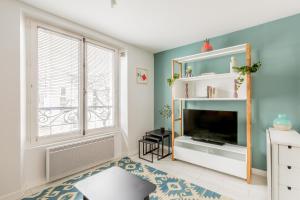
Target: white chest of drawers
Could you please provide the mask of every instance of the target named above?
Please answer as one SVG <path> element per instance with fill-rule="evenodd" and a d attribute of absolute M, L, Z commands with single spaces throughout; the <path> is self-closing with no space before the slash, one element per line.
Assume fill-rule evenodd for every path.
<path fill-rule="evenodd" d="M 300 200 L 300 134 L 295 131 L 279 131 L 271 128 L 267 130 L 267 160 L 268 182 L 268 200 Z"/>

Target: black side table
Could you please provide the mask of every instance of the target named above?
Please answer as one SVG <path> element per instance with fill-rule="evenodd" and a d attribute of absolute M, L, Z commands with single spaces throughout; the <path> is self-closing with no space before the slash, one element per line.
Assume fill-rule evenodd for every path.
<path fill-rule="evenodd" d="M 162 159 L 172 154 L 171 149 L 171 138 L 172 132 L 168 130 L 166 130 L 163 132 L 162 133 L 161 129 L 157 129 L 152 131 L 146 132 L 146 136 L 150 136 L 154 137 L 159 138 L 162 144 L 162 153 L 159 157 L 158 155 L 158 160 Z M 164 154 L 164 143 L 167 138 L 168 140 L 168 153 L 166 154 Z"/>
<path fill-rule="evenodd" d="M 157 155 L 158 160 L 159 159 L 159 155 L 160 139 L 156 137 L 148 136 L 144 136 L 143 139 L 139 140 L 139 158 L 153 163 L 153 155 Z M 145 158 L 144 156 L 148 154 L 151 153 L 151 160 Z M 142 143 L 143 153 L 142 151 L 143 157 L 141 156 L 141 152 L 140 148 Z M 150 146 L 150 150 L 148 150 L 148 145 Z M 157 151 L 157 153 L 154 152 Z"/>

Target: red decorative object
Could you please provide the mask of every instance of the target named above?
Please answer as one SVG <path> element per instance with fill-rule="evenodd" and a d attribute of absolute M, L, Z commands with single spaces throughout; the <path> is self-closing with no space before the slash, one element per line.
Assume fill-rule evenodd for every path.
<path fill-rule="evenodd" d="M 212 45 L 210 44 L 208 39 L 205 39 L 204 43 L 201 49 L 201 52 L 206 52 L 214 50 L 213 49 Z"/>
<path fill-rule="evenodd" d="M 142 76 L 142 80 L 144 81 L 148 78 L 147 77 L 144 73 Z"/>

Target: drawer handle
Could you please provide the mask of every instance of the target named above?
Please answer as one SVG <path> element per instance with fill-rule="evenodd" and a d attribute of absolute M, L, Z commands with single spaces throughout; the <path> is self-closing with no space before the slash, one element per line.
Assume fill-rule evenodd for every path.
<path fill-rule="evenodd" d="M 287 166 L 288 170 L 289 169 L 293 168 L 291 166 Z"/>
<path fill-rule="evenodd" d="M 288 149 L 292 149 L 292 146 L 288 146 Z"/>
<path fill-rule="evenodd" d="M 289 186 L 287 186 L 287 189 L 289 190 L 293 189 Z"/>

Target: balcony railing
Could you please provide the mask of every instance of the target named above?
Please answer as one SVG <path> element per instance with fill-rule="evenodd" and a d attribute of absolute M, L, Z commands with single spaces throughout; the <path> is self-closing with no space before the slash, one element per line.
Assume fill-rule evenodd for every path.
<path fill-rule="evenodd" d="M 42 128 L 49 128 L 53 127 L 58 126 L 72 125 L 79 124 L 79 118 L 80 114 L 78 108 L 79 107 L 69 107 L 65 106 L 67 107 L 43 107 L 39 108 L 38 115 L 39 119 L 39 127 Z M 87 110 L 87 122 L 102 122 L 104 126 L 111 118 L 112 110 L 112 106 L 89 106 Z"/>

